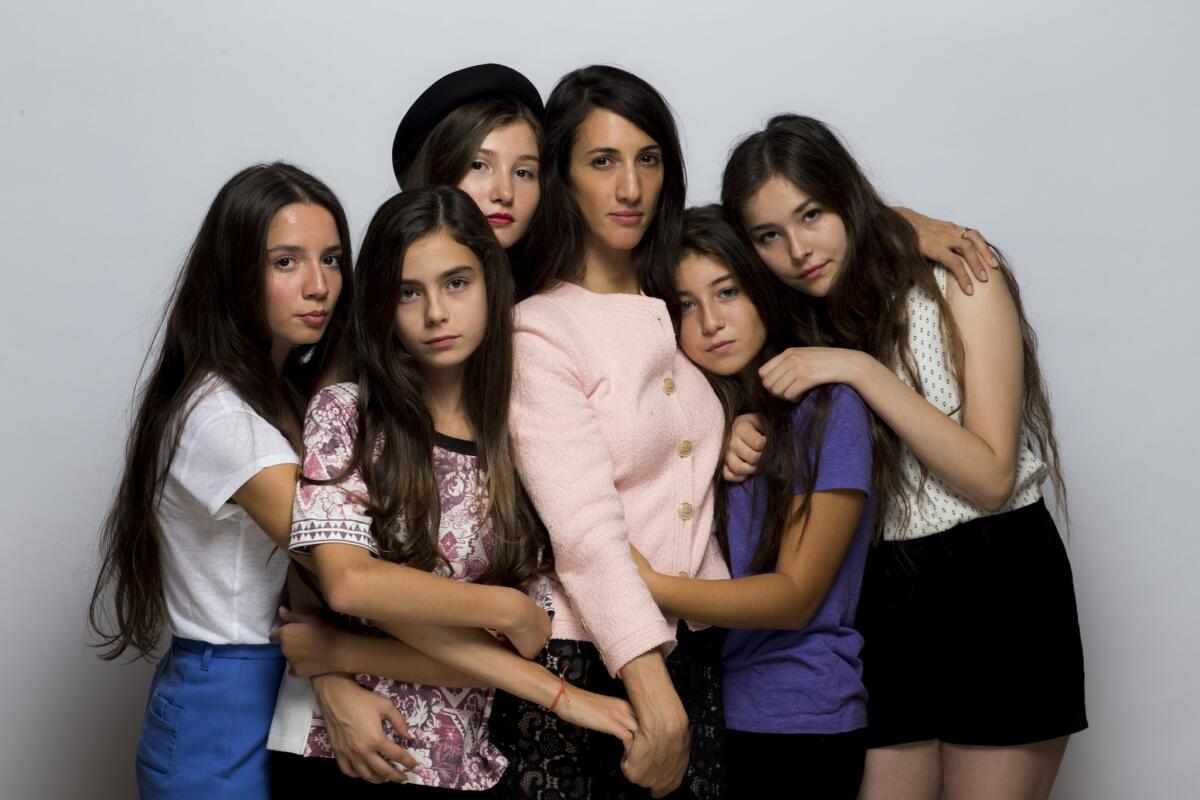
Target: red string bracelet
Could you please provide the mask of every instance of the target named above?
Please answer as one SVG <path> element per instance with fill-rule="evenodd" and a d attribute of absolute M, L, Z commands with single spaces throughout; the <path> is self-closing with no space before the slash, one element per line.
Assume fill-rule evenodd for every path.
<path fill-rule="evenodd" d="M 567 670 L 567 663 L 564 664 L 560 672 L 560 686 L 556 694 L 547 710 L 553 712 L 559 700 L 565 696 L 565 692 L 567 685 L 565 678 L 565 674 Z M 569 704 L 570 700 L 568 696 L 565 701 Z"/>

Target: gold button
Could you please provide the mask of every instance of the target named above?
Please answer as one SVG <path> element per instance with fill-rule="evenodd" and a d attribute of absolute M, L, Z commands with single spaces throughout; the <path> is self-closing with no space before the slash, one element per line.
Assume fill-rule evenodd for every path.
<path fill-rule="evenodd" d="M 679 577 L 684 578 L 689 578 L 689 574 L 686 570 L 682 570 L 677 573 Z"/>
<path fill-rule="evenodd" d="M 690 520 L 694 514 L 694 508 L 690 503 L 684 502 L 679 505 L 678 510 L 679 518 L 685 521 Z"/>
<path fill-rule="evenodd" d="M 676 384 L 672 378 L 668 377 L 663 380 L 662 384 L 662 388 L 665 394 L 672 395 L 676 389 Z"/>
<path fill-rule="evenodd" d="M 679 457 L 684 458 L 688 457 L 693 452 L 693 444 L 688 440 L 684 440 L 678 445 L 677 450 Z"/>

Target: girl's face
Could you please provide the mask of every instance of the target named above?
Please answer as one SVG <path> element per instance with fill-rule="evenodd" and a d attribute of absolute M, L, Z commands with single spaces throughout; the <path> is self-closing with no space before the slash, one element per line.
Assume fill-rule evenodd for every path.
<path fill-rule="evenodd" d="M 526 232 L 540 198 L 538 143 L 533 131 L 527 123 L 519 121 L 492 130 L 482 142 L 467 173 L 456 185 L 473 199 L 487 218 L 501 245 L 506 249 L 517 243 Z"/>
<path fill-rule="evenodd" d="M 810 296 L 825 297 L 834 285 L 843 267 L 847 246 L 846 229 L 840 216 L 813 200 L 787 178 L 775 175 L 757 191 L 746 205 L 743 223 L 759 255 L 777 277 L 786 284 Z"/>
<path fill-rule="evenodd" d="M 265 294 L 267 323 L 272 339 L 272 352 L 280 365 L 291 348 L 318 343 L 336 304 L 342 287 L 341 265 L 342 245 L 335 220 L 328 210 L 317 204 L 291 203 L 277 211 L 267 230 Z"/>
<path fill-rule="evenodd" d="M 487 296 L 482 264 L 473 251 L 442 230 L 437 230 L 414 242 L 407 248 L 402 267 L 402 283 L 395 317 L 397 333 L 405 350 L 413 355 L 426 371 L 459 370 L 482 341 L 487 326 Z"/>
<path fill-rule="evenodd" d="M 686 356 L 705 371 L 724 376 L 737 374 L 758 355 L 766 341 L 766 329 L 756 308 L 741 288 L 731 269 L 723 263 L 708 256 L 688 252 L 676 268 L 675 283 L 681 308 L 680 344 Z"/>
<path fill-rule="evenodd" d="M 643 131 L 622 116 L 602 108 L 594 108 L 579 127 L 570 155 L 569 180 L 573 197 L 587 224 L 591 244 L 613 250 L 628 251 L 636 247 L 654 218 L 664 178 L 661 147 Z"/>

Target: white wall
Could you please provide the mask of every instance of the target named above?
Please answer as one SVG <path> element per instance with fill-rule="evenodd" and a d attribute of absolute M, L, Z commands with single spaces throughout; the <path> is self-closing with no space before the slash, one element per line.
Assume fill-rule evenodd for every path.
<path fill-rule="evenodd" d="M 85 645 L 83 609 L 94 576 L 94 534 L 115 478 L 132 386 L 167 286 L 214 192 L 229 175 L 253 160 L 286 158 L 314 171 L 341 193 L 357 236 L 393 184 L 388 156 L 394 127 L 406 106 L 434 77 L 471 63 L 498 59 L 527 72 L 545 93 L 567 69 L 595 61 L 616 63 L 645 76 L 675 105 L 686 137 L 692 201 L 711 201 L 729 142 L 781 109 L 813 113 L 839 128 L 893 200 L 979 228 L 1008 251 L 1020 275 L 1052 388 L 1075 518 L 1070 543 L 1083 624 L 1092 728 L 1072 742 L 1055 798 L 1177 798 L 1195 791 L 1200 693 L 1196 676 L 1197 542 L 1192 475 L 1200 437 L 1192 406 L 1196 385 L 1196 183 L 1200 175 L 1195 7 L 1181 2 L 1125 4 L 1072 2 L 762 3 L 511 4 L 318 2 L 56 3 L 9 0 L 0 9 L 0 228 L 5 262 L 0 290 L 6 567 L 0 581 L 4 701 L 0 795 L 13 798 L 132 797 L 132 759 L 150 668 L 101 663 Z"/>

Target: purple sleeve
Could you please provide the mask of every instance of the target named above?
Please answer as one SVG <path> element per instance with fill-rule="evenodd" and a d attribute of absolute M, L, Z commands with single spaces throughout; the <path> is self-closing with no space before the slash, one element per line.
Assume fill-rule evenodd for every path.
<path fill-rule="evenodd" d="M 870 435 L 869 412 L 855 389 L 845 385 L 837 385 L 832 388 L 831 404 L 827 420 L 814 491 L 849 489 L 870 493 L 872 482 L 872 445 Z M 811 401 L 807 398 L 797 410 L 797 417 L 811 412 Z M 801 492 L 804 488 L 796 484 L 794 491 Z"/>

